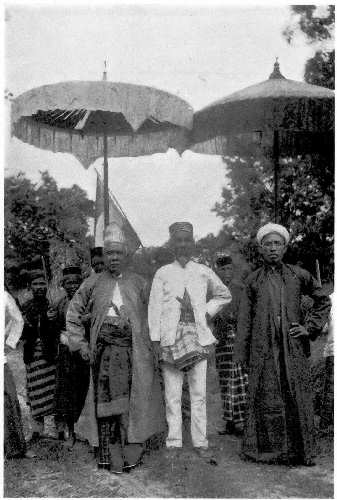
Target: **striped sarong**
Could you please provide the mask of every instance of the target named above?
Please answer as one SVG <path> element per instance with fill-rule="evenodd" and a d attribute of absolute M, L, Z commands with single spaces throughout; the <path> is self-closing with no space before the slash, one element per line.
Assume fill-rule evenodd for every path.
<path fill-rule="evenodd" d="M 35 347 L 33 361 L 26 365 L 27 377 L 27 391 L 28 403 L 30 407 L 32 416 L 33 418 L 42 417 L 53 414 L 54 410 L 55 383 L 56 379 L 56 370 L 55 365 L 48 362 L 43 356 L 41 342 L 37 340 Z"/>
<path fill-rule="evenodd" d="M 234 333 L 229 333 L 216 347 L 216 366 L 218 373 L 221 393 L 221 397 L 223 404 L 223 420 L 232 422 L 236 425 L 244 423 L 245 414 L 246 398 L 248 383 L 248 376 L 242 370 L 241 366 L 237 363 L 233 362 Z"/>

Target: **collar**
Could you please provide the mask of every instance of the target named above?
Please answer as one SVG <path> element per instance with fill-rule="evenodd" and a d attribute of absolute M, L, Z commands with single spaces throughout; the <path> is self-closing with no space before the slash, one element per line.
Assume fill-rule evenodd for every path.
<path fill-rule="evenodd" d="M 283 262 L 281 261 L 277 263 L 273 265 L 272 265 L 269 263 L 265 262 L 264 264 L 264 268 L 268 273 L 268 271 L 271 272 L 276 271 L 281 272 L 283 267 Z"/>
<path fill-rule="evenodd" d="M 174 264 L 180 268 L 182 269 L 186 269 L 188 265 L 189 266 L 193 261 L 192 262 L 191 257 L 187 262 L 185 266 L 182 266 L 177 259 L 175 259 Z"/>

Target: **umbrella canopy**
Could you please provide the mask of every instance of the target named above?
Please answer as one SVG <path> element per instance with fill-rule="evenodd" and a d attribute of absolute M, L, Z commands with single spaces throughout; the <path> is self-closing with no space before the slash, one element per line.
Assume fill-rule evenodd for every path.
<path fill-rule="evenodd" d="M 11 118 L 12 134 L 24 142 L 40 148 L 55 152 L 72 153 L 86 168 L 101 156 L 113 157 L 145 155 L 167 151 L 171 147 L 181 152 L 186 148 L 188 131 L 192 128 L 193 110 L 189 104 L 175 95 L 150 87 L 124 83 L 115 83 L 107 81 L 70 81 L 38 87 L 22 94 L 12 101 Z"/>
<path fill-rule="evenodd" d="M 334 127 L 334 91 L 323 87 L 287 79 L 281 74 L 278 62 L 276 62 L 273 71 L 268 80 L 245 88 L 213 103 L 195 113 L 192 134 L 192 149 L 197 152 L 208 154 L 223 154 L 226 140 L 223 138 L 231 135 L 263 131 L 268 132 L 277 130 L 282 131 L 321 133 L 332 131 Z"/>
<path fill-rule="evenodd" d="M 293 153 L 302 141 L 302 150 L 309 143 L 302 138 L 309 134 L 313 147 L 320 147 L 327 142 L 316 138 L 328 135 L 329 148 L 333 142 L 334 118 L 334 91 L 326 88 L 286 79 L 281 73 L 277 59 L 273 71 L 267 80 L 234 93 L 210 105 L 195 113 L 192 133 L 191 146 L 192 150 L 199 153 L 223 155 L 227 153 L 228 140 L 230 136 L 258 132 L 272 143 L 274 167 L 274 217 L 277 222 L 279 218 L 278 205 L 278 182 L 280 149 L 284 136 Z M 296 136 L 299 140 L 289 141 L 289 135 Z"/>

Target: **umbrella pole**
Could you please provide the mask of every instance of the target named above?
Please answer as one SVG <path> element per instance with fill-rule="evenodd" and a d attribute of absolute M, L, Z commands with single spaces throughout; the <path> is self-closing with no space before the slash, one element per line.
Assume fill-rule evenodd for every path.
<path fill-rule="evenodd" d="M 275 223 L 279 223 L 278 197 L 278 186 L 279 164 L 279 132 L 278 130 L 274 130 L 273 143 L 273 152 L 274 174 L 274 217 Z"/>
<path fill-rule="evenodd" d="M 104 227 L 106 228 L 109 224 L 109 196 L 108 173 L 108 157 L 107 136 L 106 131 L 104 131 L 103 140 L 104 164 L 103 162 L 104 170 L 103 176 L 104 194 Z"/>

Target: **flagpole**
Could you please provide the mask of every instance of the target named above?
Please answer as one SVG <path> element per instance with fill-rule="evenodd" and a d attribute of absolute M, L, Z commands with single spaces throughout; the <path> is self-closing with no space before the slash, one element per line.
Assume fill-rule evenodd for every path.
<path fill-rule="evenodd" d="M 103 161 L 104 169 L 103 173 L 104 199 L 104 229 L 109 225 L 109 198 L 108 175 L 108 157 L 107 134 L 106 127 L 105 125 L 103 135 L 103 157 L 104 157 Z M 107 82 L 107 62 L 105 59 L 104 64 L 104 68 L 102 80 Z"/>
<path fill-rule="evenodd" d="M 105 229 L 109 224 L 109 197 L 108 176 L 108 169 L 107 148 L 107 135 L 105 129 L 104 132 L 103 140 L 104 156 L 104 176 L 103 180 L 104 192 L 104 223 Z"/>

